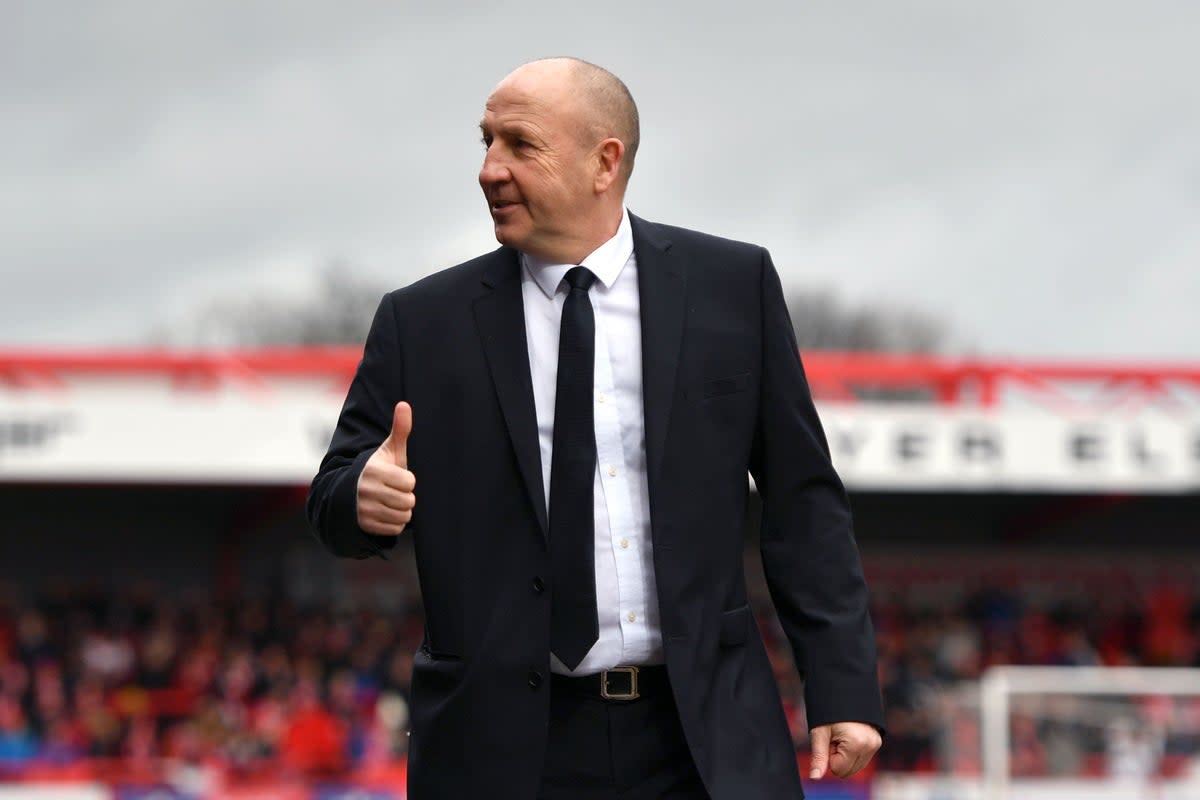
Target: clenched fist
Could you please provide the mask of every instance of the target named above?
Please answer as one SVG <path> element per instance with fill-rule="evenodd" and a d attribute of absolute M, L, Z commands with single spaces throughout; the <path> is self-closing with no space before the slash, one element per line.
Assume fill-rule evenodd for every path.
<path fill-rule="evenodd" d="M 361 529 L 371 534 L 396 536 L 402 532 L 411 519 L 415 501 L 415 476 L 407 468 L 407 440 L 411 432 L 413 422 L 411 406 L 406 402 L 399 402 L 395 407 L 391 432 L 369 459 L 359 477 L 357 485 L 357 522 Z"/>
<path fill-rule="evenodd" d="M 873 726 L 859 722 L 839 722 L 814 728 L 810 732 L 812 753 L 810 779 L 822 779 L 828 771 L 841 778 L 848 778 L 863 768 L 882 745 L 881 735 Z"/>

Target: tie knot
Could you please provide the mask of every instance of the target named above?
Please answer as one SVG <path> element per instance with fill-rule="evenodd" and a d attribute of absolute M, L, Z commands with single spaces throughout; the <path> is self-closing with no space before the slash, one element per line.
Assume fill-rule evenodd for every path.
<path fill-rule="evenodd" d="M 597 278 L 588 268 L 581 266 L 575 266 L 566 273 L 565 278 L 572 291 L 580 290 L 586 293 Z"/>

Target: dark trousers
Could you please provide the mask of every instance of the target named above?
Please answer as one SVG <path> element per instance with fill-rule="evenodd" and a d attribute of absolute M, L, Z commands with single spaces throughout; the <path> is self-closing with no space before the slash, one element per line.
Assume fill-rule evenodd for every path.
<path fill-rule="evenodd" d="M 652 684 L 636 701 L 603 700 L 589 683 L 552 675 L 548 745 L 539 800 L 709 800 L 687 746 L 671 691 L 665 680 Z"/>

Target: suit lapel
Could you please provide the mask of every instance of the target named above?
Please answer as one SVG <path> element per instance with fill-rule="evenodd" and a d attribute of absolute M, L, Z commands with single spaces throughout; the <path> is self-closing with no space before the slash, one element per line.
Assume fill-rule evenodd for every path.
<path fill-rule="evenodd" d="M 630 214 L 634 242 L 640 297 L 644 408 L 649 489 L 653 498 L 661 471 L 674 391 L 686 310 L 686 271 L 681 261 L 670 253 L 672 243 L 662 236 L 657 227 Z"/>
<path fill-rule="evenodd" d="M 511 438 L 521 476 L 543 535 L 549 535 L 536 418 L 530 371 L 520 275 L 520 263 L 516 251 L 503 247 L 495 253 L 494 263 L 487 269 L 483 282 L 490 290 L 474 302 L 474 310 L 476 322 L 504 418 Z"/>
<path fill-rule="evenodd" d="M 526 335 L 518 253 L 510 248 L 500 248 L 485 273 L 483 284 L 489 290 L 474 302 L 475 320 L 527 494 L 544 536 L 549 535 Z M 649 486 L 653 495 L 662 466 L 685 318 L 686 300 L 686 271 L 682 263 L 670 254 L 671 244 L 652 224 L 630 214 L 638 270 L 643 372 L 643 397 Z"/>

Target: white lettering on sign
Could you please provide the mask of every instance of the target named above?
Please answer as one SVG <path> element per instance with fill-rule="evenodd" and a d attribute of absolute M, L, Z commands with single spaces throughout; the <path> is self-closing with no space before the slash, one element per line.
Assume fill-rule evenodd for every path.
<path fill-rule="evenodd" d="M 825 406 L 821 411 L 835 464 L 847 485 L 858 488 L 911 489 L 931 488 L 1064 489 L 1084 491 L 1147 490 L 1175 491 L 1200 488 L 1200 416 L 1172 416 L 1146 413 L 1135 417 L 1097 416 L 1085 419 L 1060 417 L 1043 412 L 988 412 L 926 407 L 918 408 L 847 406 Z"/>
<path fill-rule="evenodd" d="M 10 452 L 29 451 L 37 451 L 53 446 L 55 440 L 71 426 L 71 417 L 66 414 L 49 414 L 25 413 L 0 416 L 0 461 Z"/>

